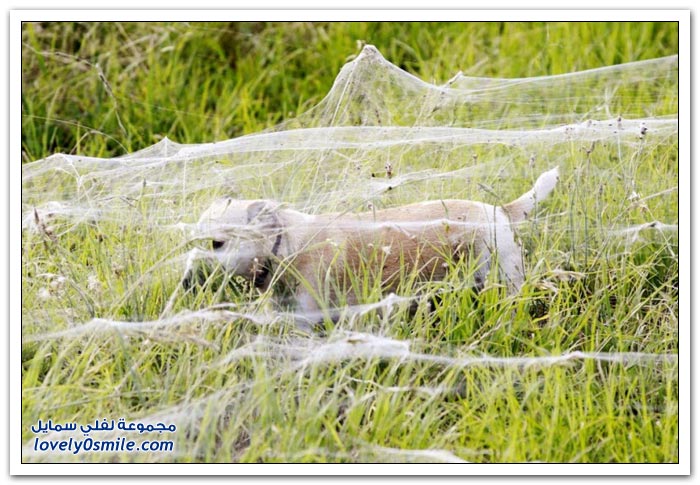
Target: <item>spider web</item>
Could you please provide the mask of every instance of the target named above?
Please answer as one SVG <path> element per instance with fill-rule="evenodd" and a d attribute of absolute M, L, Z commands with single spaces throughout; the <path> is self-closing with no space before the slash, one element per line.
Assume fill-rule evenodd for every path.
<path fill-rule="evenodd" d="M 673 243 L 677 237 L 677 180 L 663 180 L 661 189 L 657 174 L 638 170 L 639 163 L 678 147 L 678 57 L 672 56 L 559 75 L 517 79 L 479 78 L 458 74 L 441 86 L 427 83 L 391 64 L 372 46 L 367 45 L 357 57 L 343 67 L 326 97 L 308 112 L 265 131 L 214 143 L 182 144 L 166 139 L 141 151 L 110 159 L 60 153 L 22 166 L 22 246 L 39 241 L 56 243 L 77 233 L 119 240 L 121 232 L 130 235 L 106 257 L 134 264 L 116 263 L 114 273 L 135 272 L 121 293 L 100 291 L 100 280 L 77 281 L 55 265 L 23 259 L 25 291 L 35 297 L 23 303 L 23 343 L 68 346 L 79 339 L 147 338 L 159 343 L 184 342 L 220 350 L 208 330 L 244 320 L 259 328 L 275 326 L 290 316 L 262 306 L 219 305 L 207 308 L 190 308 L 129 321 L 122 318 L 119 310 L 130 298 L 156 286 L 169 296 L 183 271 L 199 214 L 222 194 L 244 199 L 274 199 L 306 213 L 368 210 L 439 198 L 471 199 L 502 205 L 528 190 L 539 173 L 558 165 L 563 175 L 559 188 L 569 194 L 550 210 L 537 216 L 533 225 L 540 234 L 561 233 L 574 246 L 583 244 L 579 234 L 586 233 L 585 245 L 624 252 L 641 240 L 660 238 Z M 676 354 L 568 352 L 557 356 L 499 358 L 472 354 L 485 334 L 477 335 L 463 352 L 420 347 L 419 343 L 341 327 L 328 337 L 301 333 L 291 338 L 264 334 L 254 336 L 210 362 L 213 370 L 251 357 L 281 362 L 267 378 L 271 383 L 283 376 L 307 373 L 309 368 L 356 359 L 385 359 L 456 369 L 472 367 L 518 369 L 546 366 L 570 366 L 587 360 L 608 364 L 648 366 L 666 378 L 675 371 Z M 250 398 L 254 381 L 243 379 L 238 385 L 163 408 L 149 410 L 143 420 L 169 420 L 195 434 L 205 414 L 222 418 Z M 449 450 L 403 450 L 357 443 L 360 460 L 464 461 Z M 347 321 L 382 310 L 386 316 L 412 298 L 391 295 L 377 302 L 343 309 Z M 66 307 L 60 297 L 63 288 L 93 296 L 92 314 Z M 417 392 L 433 396 L 450 392 L 453 386 L 437 384 L 418 388 L 392 387 L 390 392 Z M 576 201 L 595 199 L 596 217 L 582 217 Z M 198 458 L 201 451 L 193 440 L 179 447 L 180 457 Z M 547 274 L 549 286 L 576 273 L 555 268 Z M 145 268 L 132 261 L 142 247 L 150 248 Z M 271 451 L 271 457 L 293 460 L 314 450 L 301 450 L 293 457 Z M 315 450 L 342 460 L 358 458 L 337 451 Z M 23 452 L 32 459 L 43 459 L 26 443 Z M 536 254 L 529 269 L 542 271 Z"/>

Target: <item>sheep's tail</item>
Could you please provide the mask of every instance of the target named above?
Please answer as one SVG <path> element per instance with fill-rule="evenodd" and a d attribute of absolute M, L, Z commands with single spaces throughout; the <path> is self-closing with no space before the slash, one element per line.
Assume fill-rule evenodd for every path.
<path fill-rule="evenodd" d="M 513 223 L 522 221 L 528 218 L 530 214 L 537 204 L 546 198 L 554 188 L 559 178 L 559 169 L 556 167 L 540 175 L 535 183 L 533 188 L 515 200 L 507 204 L 502 207 Z"/>

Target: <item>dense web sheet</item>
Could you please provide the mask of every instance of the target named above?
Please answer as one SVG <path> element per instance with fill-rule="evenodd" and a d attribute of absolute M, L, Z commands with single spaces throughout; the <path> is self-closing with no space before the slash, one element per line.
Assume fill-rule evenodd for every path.
<path fill-rule="evenodd" d="M 104 254 L 114 278 L 133 272 L 123 283 L 107 286 L 97 274 L 81 282 L 46 262 L 24 259 L 26 300 L 23 309 L 23 343 L 65 350 L 76 342 L 146 339 L 149 345 L 185 342 L 220 352 L 221 328 L 240 325 L 240 344 L 210 359 L 209 369 L 227 369 L 244 359 L 267 359 L 272 367 L 267 381 L 309 374 L 309 368 L 338 365 L 349 360 L 385 360 L 418 367 L 499 369 L 503 372 L 528 372 L 531 367 L 578 366 L 590 360 L 604 366 L 638 366 L 662 380 L 677 371 L 675 353 L 582 352 L 516 357 L 479 355 L 478 345 L 490 330 L 479 331 L 460 351 L 423 345 L 419 339 L 395 339 L 384 334 L 386 321 L 420 299 L 414 295 L 387 295 L 379 301 L 344 308 L 337 331 L 318 336 L 301 323 L 310 317 L 270 308 L 265 297 L 245 304 L 202 305 L 196 300 L 187 308 L 178 287 L 188 251 L 199 243 L 195 225 L 202 211 L 223 194 L 242 199 L 273 199 L 308 214 L 363 211 L 434 199 L 471 199 L 502 205 L 529 189 L 539 173 L 558 165 L 562 174 L 559 190 L 565 193 L 521 228 L 524 237 L 572 248 L 574 256 L 540 247 L 533 248 L 526 265 L 538 287 L 557 292 L 557 284 L 584 276 L 563 264 L 583 253 L 614 257 L 646 241 L 674 241 L 677 237 L 677 178 L 660 181 L 654 172 L 638 170 L 638 162 L 678 143 L 678 58 L 673 56 L 560 75 L 518 79 L 473 78 L 458 74 L 442 85 L 434 85 L 410 75 L 384 59 L 374 47 L 368 46 L 351 62 L 344 66 L 327 96 L 307 113 L 262 132 L 214 143 L 182 144 L 166 139 L 140 151 L 109 159 L 62 153 L 22 166 L 22 244 L 60 244 L 61 238 L 74 234 L 113 241 L 111 254 Z M 171 407 L 145 409 L 142 420 L 175 422 L 193 435 L 204 419 L 235 421 L 231 409 L 249 409 L 254 380 L 241 377 L 240 384 L 197 397 L 187 395 Z M 441 449 L 405 450 L 365 443 L 358 439 L 352 451 L 300 450 L 297 455 L 270 450 L 270 459 L 292 461 L 312 454 L 340 460 L 461 462 L 480 457 L 485 450 L 461 450 L 460 456 Z M 454 391 L 455 381 L 430 385 L 385 387 L 382 392 L 416 392 L 430 398 Z M 205 456 L 195 440 L 180 442 L 176 458 Z M 160 292 L 158 309 L 140 310 L 139 296 Z M 290 335 L 276 335 L 260 328 L 280 327 L 296 321 Z M 373 317 L 374 330 L 351 328 L 363 315 Z M 32 459 L 48 459 L 26 443 L 23 453 Z M 124 319 L 126 307 L 137 309 Z M 69 308 L 65 301 L 81 302 Z"/>
<path fill-rule="evenodd" d="M 373 46 L 367 46 L 360 55 L 342 69 L 329 94 L 320 104 L 303 115 L 269 130 L 221 142 L 185 145 L 166 139 L 139 152 L 108 160 L 61 153 L 23 166 L 23 228 L 36 226 L 35 208 L 40 217 L 60 216 L 61 223 L 57 230 L 69 230 L 73 223 L 113 220 L 166 228 L 196 220 L 196 214 L 210 199 L 223 193 L 248 198 L 275 198 L 312 212 L 344 208 L 360 211 L 368 201 L 386 204 L 380 197 L 390 190 L 406 185 L 407 200 L 421 200 L 433 196 L 483 199 L 485 195 L 470 193 L 464 182 L 472 178 L 484 182 L 495 176 L 512 178 L 522 188 L 523 168 L 533 164 L 543 168 L 565 163 L 572 148 L 606 143 L 631 155 L 642 145 L 666 143 L 677 136 L 677 99 L 667 105 L 658 105 L 661 93 L 677 92 L 677 56 L 555 76 L 520 79 L 469 78 L 459 74 L 442 86 L 427 84 L 386 61 Z M 153 200 L 146 214 L 134 208 L 134 200 Z M 633 93 L 637 99 L 649 101 L 635 106 L 624 102 Z"/>

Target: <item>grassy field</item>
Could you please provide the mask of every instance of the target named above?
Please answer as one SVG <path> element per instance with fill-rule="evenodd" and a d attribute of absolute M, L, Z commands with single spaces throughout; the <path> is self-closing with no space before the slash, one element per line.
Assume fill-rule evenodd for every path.
<path fill-rule="evenodd" d="M 359 54 L 364 43 L 375 45 L 387 60 L 428 83 L 444 84 L 460 70 L 467 76 L 513 78 L 554 75 L 677 54 L 678 30 L 674 23 L 147 23 L 50 23 L 23 25 L 22 142 L 24 166 L 56 153 L 107 159 L 131 153 L 167 139 L 186 144 L 210 143 L 260 132 L 333 125 L 422 126 L 489 129 L 477 141 L 382 145 L 394 136 L 386 131 L 376 143 L 358 137 L 356 147 L 320 151 L 268 145 L 226 157 L 205 156 L 184 167 L 166 163 L 132 174 L 100 160 L 83 173 L 72 165 L 23 180 L 22 287 L 22 426 L 25 461 L 236 462 L 470 462 L 661 463 L 678 462 L 678 239 L 678 133 L 657 131 L 653 122 L 630 143 L 613 136 L 600 143 L 566 138 L 548 131 L 523 141 L 496 143 L 490 138 L 521 127 L 524 132 L 587 119 L 599 77 L 580 85 L 559 78 L 507 90 L 503 100 L 491 98 L 427 113 L 420 109 L 427 96 L 408 76 L 395 83 L 390 70 L 344 86 L 333 84 L 341 68 Z M 370 310 L 317 333 L 304 332 L 283 319 L 269 319 L 268 295 L 246 295 L 212 283 L 195 295 L 176 292 L 184 253 L 191 247 L 172 225 L 193 223 L 213 197 L 231 192 L 221 181 L 234 181 L 236 196 L 277 198 L 311 211 L 394 205 L 442 197 L 467 197 L 493 203 L 507 202 L 529 189 L 537 174 L 557 163 L 562 173 L 559 186 L 534 222 L 518 229 L 526 248 L 527 283 L 519 295 L 509 298 L 495 279 L 478 293 L 464 284 L 474 268 L 457 262 L 447 280 L 426 285 L 407 276 L 399 295 L 424 295 L 413 313 L 401 302 L 389 315 Z M 87 423 L 102 419 L 177 425 L 178 433 L 153 438 L 174 440 L 174 453 L 43 453 L 33 451 L 36 421 Z M 656 78 L 642 69 L 637 75 L 623 69 L 600 118 L 673 118 L 678 111 L 677 72 Z M 387 182 L 387 160 L 398 177 L 427 170 L 460 174 L 466 162 L 475 168 L 474 175 L 427 179 L 367 195 L 377 183 Z M 352 281 L 365 303 L 380 301 L 383 296 L 367 270 Z M 90 212 L 109 197 L 122 200 L 123 209 L 99 217 Z M 36 206 L 60 199 L 67 208 L 56 221 Z M 652 91 L 641 89 L 634 76 L 648 76 Z M 427 301 L 439 292 L 442 300 L 431 311 Z M 240 178 L 240 166 L 253 167 L 255 174 Z M 181 191 L 160 188 L 174 181 L 183 186 Z M 170 299 L 176 319 L 162 313 Z"/>

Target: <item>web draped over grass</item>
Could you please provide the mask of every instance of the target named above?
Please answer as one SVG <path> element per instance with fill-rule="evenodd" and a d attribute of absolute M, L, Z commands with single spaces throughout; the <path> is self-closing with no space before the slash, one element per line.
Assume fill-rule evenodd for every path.
<path fill-rule="evenodd" d="M 182 144 L 166 139 L 141 151 L 108 160 L 60 153 L 22 166 L 23 424 L 51 416 L 60 421 L 88 422 L 97 418 L 127 416 L 145 422 L 167 421 L 178 425 L 175 454 L 48 454 L 32 451 L 33 434 L 25 432 L 25 460 L 166 461 L 677 461 L 678 233 L 678 58 L 673 56 L 560 75 L 519 79 L 474 78 L 458 74 L 443 85 L 428 84 L 391 64 L 372 46 L 368 46 L 342 69 L 328 95 L 308 112 L 266 131 L 212 143 Z M 496 283 L 478 293 L 463 283 L 464 269 L 419 291 L 408 285 L 393 296 L 368 287 L 359 305 L 342 308 L 340 321 L 318 334 L 295 325 L 297 315 L 272 309 L 268 294 L 234 292 L 224 285 L 185 295 L 178 286 L 199 214 L 216 198 L 274 199 L 306 213 L 357 212 L 434 199 L 471 199 L 498 205 L 514 199 L 530 188 L 539 174 L 559 165 L 560 185 L 532 219 L 516 228 L 526 250 L 527 284 L 519 295 L 507 298 Z M 442 300 L 432 312 L 427 301 L 439 292 Z"/>

